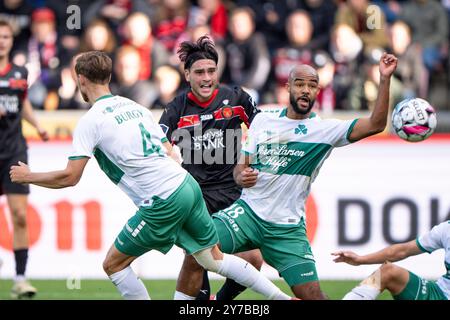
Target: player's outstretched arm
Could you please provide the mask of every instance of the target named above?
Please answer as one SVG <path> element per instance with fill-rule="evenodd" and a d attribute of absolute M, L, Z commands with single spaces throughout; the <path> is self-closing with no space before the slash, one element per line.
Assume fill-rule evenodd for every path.
<path fill-rule="evenodd" d="M 82 175 L 84 169 L 89 159 L 88 157 L 75 160 L 69 160 L 65 169 L 56 171 L 37 173 L 39 172 L 31 172 L 27 165 L 19 161 L 18 165 L 11 166 L 10 173 L 11 181 L 17 183 L 29 183 L 48 188 L 57 189 L 76 185 L 79 181 Z"/>
<path fill-rule="evenodd" d="M 364 264 L 380 264 L 386 262 L 386 261 L 393 262 L 399 261 L 411 256 L 423 253 L 417 245 L 415 240 L 404 243 L 396 244 L 385 248 L 379 251 L 366 255 L 360 256 L 355 253 L 351 251 L 341 251 L 333 252 L 332 255 L 336 256 L 333 261 L 337 263 L 342 262 L 356 266 Z"/>
<path fill-rule="evenodd" d="M 379 63 L 380 79 L 377 101 L 373 111 L 369 118 L 362 118 L 357 121 L 349 137 L 350 141 L 354 142 L 375 134 L 382 132 L 386 127 L 389 105 L 390 79 L 397 66 L 397 58 L 391 54 L 383 53 Z"/>
<path fill-rule="evenodd" d="M 235 167 L 233 172 L 233 176 L 236 183 L 241 186 L 245 188 L 251 187 L 255 185 L 257 181 L 258 171 L 250 167 L 251 160 L 250 156 L 246 155 L 242 155 L 238 163 Z"/>
<path fill-rule="evenodd" d="M 34 114 L 30 101 L 26 98 L 23 102 L 23 106 L 22 113 L 23 118 L 34 127 L 37 131 L 40 137 L 43 141 L 47 141 L 49 138 L 47 131 L 45 129 L 41 128 Z"/>

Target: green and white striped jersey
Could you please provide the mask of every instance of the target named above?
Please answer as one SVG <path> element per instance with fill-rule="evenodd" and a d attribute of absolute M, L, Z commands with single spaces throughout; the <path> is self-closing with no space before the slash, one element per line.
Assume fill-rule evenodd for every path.
<path fill-rule="evenodd" d="M 95 156 L 100 167 L 112 181 L 120 187 L 132 200 L 138 207 L 151 205 L 155 196 L 165 200 L 181 185 L 187 173 L 184 169 L 168 156 L 162 144 L 167 138 L 149 110 L 129 99 L 118 96 L 107 95 L 99 98 L 77 124 L 73 137 L 73 154 L 68 158 L 72 160 L 82 157 L 90 157 Z"/>
<path fill-rule="evenodd" d="M 301 218 L 305 216 L 305 202 L 310 192 L 311 185 L 325 160 L 334 148 L 349 144 L 348 138 L 357 120 L 346 121 L 334 119 L 323 120 L 312 112 L 310 118 L 302 120 L 294 120 L 286 117 L 287 109 L 272 112 L 264 112 L 257 115 L 254 119 L 241 152 L 252 156 L 252 162 L 251 167 L 259 171 L 256 185 L 250 188 L 244 188 L 241 197 L 254 211 L 258 216 L 267 221 L 277 224 L 298 224 Z"/>
<path fill-rule="evenodd" d="M 431 253 L 439 249 L 444 249 L 445 253 L 444 262 L 446 270 L 446 274 L 439 278 L 436 283 L 444 293 L 450 301 L 450 219 L 435 226 L 428 232 L 422 235 L 416 239 L 416 243 L 421 250 L 425 252 Z"/>

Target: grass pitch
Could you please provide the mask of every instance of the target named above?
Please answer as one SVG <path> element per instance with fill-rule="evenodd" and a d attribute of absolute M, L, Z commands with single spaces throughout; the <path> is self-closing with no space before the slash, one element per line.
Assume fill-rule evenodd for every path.
<path fill-rule="evenodd" d="M 32 278 L 31 283 L 39 290 L 34 299 L 39 300 L 111 300 L 122 299 L 113 284 L 108 280 L 81 280 L 79 284 L 79 288 L 73 284 L 67 285 L 66 280 L 33 280 Z M 175 280 L 143 280 L 146 286 L 152 299 L 157 300 L 172 300 L 176 282 Z M 328 295 L 330 299 L 339 300 L 360 281 L 321 281 L 322 290 Z M 4 300 L 11 299 L 9 292 L 12 286 L 12 280 L 0 280 L 0 300 Z M 238 298 L 238 300 L 262 300 L 264 297 L 247 289 Z M 282 280 L 277 280 L 273 282 L 285 292 L 290 295 L 292 294 L 287 284 Z M 217 292 L 223 283 L 223 280 L 210 280 L 213 293 Z M 386 300 L 391 299 L 390 293 L 385 292 L 377 299 Z"/>

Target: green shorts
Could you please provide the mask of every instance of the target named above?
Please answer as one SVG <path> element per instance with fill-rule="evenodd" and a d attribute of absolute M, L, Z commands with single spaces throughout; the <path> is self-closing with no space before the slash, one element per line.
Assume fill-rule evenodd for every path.
<path fill-rule="evenodd" d="M 404 290 L 399 294 L 392 297 L 396 300 L 448 300 L 444 293 L 434 281 L 429 281 L 422 278 L 411 272 L 409 272 L 409 280 Z"/>
<path fill-rule="evenodd" d="M 309 242 L 307 238 L 305 224 L 303 220 L 297 225 L 281 225 L 272 223 L 265 221 L 256 215 L 250 207 L 242 200 L 237 200 L 234 204 L 229 207 L 214 214 L 213 219 L 217 230 L 222 251 L 226 253 L 235 253 L 259 248 L 264 259 L 267 263 L 276 269 L 279 273 L 291 287 L 296 285 L 314 281 L 318 281 L 318 277 L 312 252 Z"/>
<path fill-rule="evenodd" d="M 198 183 L 194 180 L 190 174 L 187 174 L 185 179 L 178 189 L 165 200 L 155 197 L 151 207 L 141 207 L 134 216 L 130 218 L 115 240 L 115 247 L 121 252 L 127 255 L 134 256 L 139 256 L 153 249 L 157 250 L 165 254 L 169 251 L 174 244 L 184 249 L 188 255 L 206 248 L 211 247 L 218 243 L 218 237 L 212 220 L 208 212 Z"/>

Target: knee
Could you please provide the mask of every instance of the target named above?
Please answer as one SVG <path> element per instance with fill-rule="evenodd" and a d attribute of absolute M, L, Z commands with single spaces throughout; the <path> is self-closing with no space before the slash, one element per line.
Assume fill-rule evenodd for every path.
<path fill-rule="evenodd" d="M 204 270 L 204 269 L 197 261 L 195 257 L 194 259 L 194 255 L 186 255 L 182 266 L 183 269 L 192 272 L 200 272 Z"/>
<path fill-rule="evenodd" d="M 201 265 L 204 269 L 217 273 L 219 270 L 220 266 L 220 262 L 219 260 L 215 260 L 212 254 L 211 249 L 206 249 L 201 251 L 194 254 L 193 255 L 193 256 L 200 266 Z"/>
<path fill-rule="evenodd" d="M 259 270 L 260 270 L 262 266 L 264 261 L 259 251 L 255 251 L 257 252 L 252 253 L 250 262 L 253 266 Z"/>
<path fill-rule="evenodd" d="M 394 264 L 388 262 L 388 263 L 383 264 L 379 269 L 380 270 L 381 286 L 384 287 L 388 283 L 392 281 L 397 278 L 398 274 L 399 274 L 400 268 Z"/>
<path fill-rule="evenodd" d="M 296 285 L 292 287 L 291 288 L 296 297 L 300 299 L 307 300 L 327 300 L 328 298 L 325 294 L 321 289 L 319 283 L 320 282 L 313 281 L 315 282 L 310 282 L 305 284 L 297 285 Z"/>
<path fill-rule="evenodd" d="M 23 229 L 26 228 L 27 224 L 26 214 L 26 210 L 14 209 L 12 211 L 12 219 L 14 227 L 15 228 Z"/>
<path fill-rule="evenodd" d="M 117 267 L 110 258 L 109 260 L 107 256 L 103 262 L 103 269 L 108 276 L 109 276 L 114 273 L 117 272 Z"/>
<path fill-rule="evenodd" d="M 251 250 L 253 251 L 244 252 L 246 253 L 236 254 L 236 255 L 242 258 L 251 264 L 257 269 L 260 270 L 262 266 L 264 261 L 259 250 Z"/>

